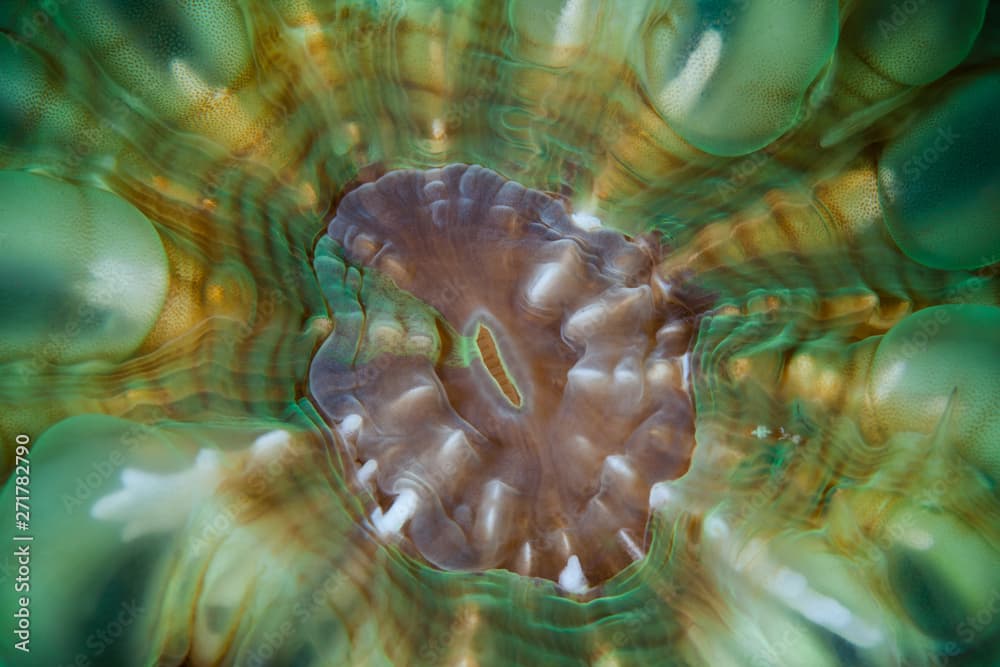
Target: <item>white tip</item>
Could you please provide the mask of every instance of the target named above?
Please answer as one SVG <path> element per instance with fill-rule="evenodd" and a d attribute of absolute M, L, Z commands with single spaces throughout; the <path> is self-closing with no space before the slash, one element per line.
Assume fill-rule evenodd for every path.
<path fill-rule="evenodd" d="M 756 571 L 762 568 L 769 567 L 769 560 L 767 544 L 761 538 L 752 538 L 740 549 L 732 554 L 732 564 L 734 569 L 739 572 L 749 569 L 751 571 Z M 768 582 L 773 584 L 773 578 Z"/>
<path fill-rule="evenodd" d="M 358 471 L 357 474 L 358 483 L 362 486 L 367 486 L 377 472 L 378 468 L 378 462 L 373 459 L 368 459 Z"/>
<path fill-rule="evenodd" d="M 635 472 L 626 455 L 608 455 L 605 460 L 605 467 L 609 472 L 613 472 L 622 477 L 631 479 L 635 476 Z"/>
<path fill-rule="evenodd" d="M 474 451 L 469 443 L 465 433 L 459 429 L 453 429 L 445 439 L 441 446 L 440 454 L 446 461 L 450 461 L 458 456 L 464 456 L 474 454 Z"/>
<path fill-rule="evenodd" d="M 640 372 L 637 360 L 633 357 L 629 356 L 618 363 L 613 372 L 613 388 L 616 404 L 619 410 L 632 410 L 641 401 L 644 389 L 643 384 L 643 377 Z"/>
<path fill-rule="evenodd" d="M 221 463 L 221 454 L 218 450 L 210 449 L 203 449 L 198 452 L 195 461 L 194 468 L 203 471 L 211 471 L 217 469 Z"/>
<path fill-rule="evenodd" d="M 844 638 L 853 643 L 864 648 L 872 648 L 882 643 L 884 639 L 882 631 L 878 628 L 870 626 L 862 622 L 858 617 L 854 617 L 853 621 L 850 626 L 844 630 L 841 634 Z"/>
<path fill-rule="evenodd" d="M 729 528 L 725 521 L 716 516 L 711 516 L 705 520 L 704 527 L 704 531 L 707 536 L 714 539 L 722 539 L 728 536 L 729 532 Z"/>
<path fill-rule="evenodd" d="M 688 56 L 686 63 L 676 77 L 663 86 L 657 97 L 660 104 L 673 117 L 683 117 L 693 112 L 705 89 L 718 67 L 723 49 L 723 33 L 718 30 L 709 30 L 702 33 L 698 43 Z"/>
<path fill-rule="evenodd" d="M 600 228 L 602 224 L 601 220 L 595 216 L 581 212 L 579 213 L 572 213 L 571 218 L 572 222 L 578 227 L 587 231 L 591 231 Z"/>
<path fill-rule="evenodd" d="M 531 545 L 526 541 L 522 546 L 519 558 L 520 560 L 520 565 L 525 572 L 530 572 L 533 565 L 533 551 Z"/>
<path fill-rule="evenodd" d="M 362 422 L 361 415 L 351 414 L 343 418 L 337 426 L 337 430 L 340 431 L 340 435 L 345 439 L 350 440 L 357 437 L 361 430 L 361 426 Z"/>
<path fill-rule="evenodd" d="M 550 296 L 556 293 L 558 285 L 562 277 L 562 264 L 552 262 L 543 264 L 536 271 L 526 292 L 526 298 L 530 304 L 541 307 L 549 305 Z"/>
<path fill-rule="evenodd" d="M 792 589 L 785 590 L 783 594 L 779 594 L 791 608 L 799 612 L 802 616 L 816 624 L 824 627 L 854 644 L 866 648 L 874 647 L 884 641 L 884 635 L 880 629 L 869 624 L 854 614 L 844 605 L 834 598 L 816 592 L 806 583 L 798 593 L 793 595 L 794 590 L 798 588 L 797 582 Z"/>
<path fill-rule="evenodd" d="M 802 595 L 807 589 L 807 580 L 803 575 L 795 571 L 785 567 L 781 567 L 777 572 L 773 581 L 770 586 L 771 590 L 777 595 L 785 599 L 791 599 Z"/>
<path fill-rule="evenodd" d="M 674 492 L 670 487 L 668 482 L 659 482 L 652 485 L 650 489 L 649 502 L 650 508 L 654 510 L 658 510 L 662 509 L 672 502 L 674 496 Z"/>
<path fill-rule="evenodd" d="M 636 360 L 632 357 L 628 357 L 620 362 L 615 368 L 613 374 L 615 384 L 622 386 L 632 386 L 640 383 L 640 377 Z"/>
<path fill-rule="evenodd" d="M 127 497 L 122 497 L 121 492 L 114 494 L 110 494 L 99 499 L 91 506 L 90 514 L 93 518 L 101 520 L 111 520 L 129 504 Z"/>
<path fill-rule="evenodd" d="M 624 529 L 620 529 L 617 533 L 618 538 L 632 559 L 636 561 L 641 560 L 645 557 L 645 554 L 639 546 L 629 535 Z"/>
<path fill-rule="evenodd" d="M 390 509 L 383 514 L 380 507 L 372 514 L 372 522 L 377 531 L 383 535 L 399 533 L 403 526 L 416 512 L 419 502 L 419 497 L 413 489 L 405 488 L 399 494 Z"/>
<path fill-rule="evenodd" d="M 253 443 L 252 450 L 254 456 L 260 456 L 273 457 L 290 446 L 291 442 L 291 436 L 287 431 L 278 429 L 259 436 Z"/>
<path fill-rule="evenodd" d="M 649 363 L 647 367 L 646 376 L 646 380 L 657 388 L 661 388 L 670 384 L 677 376 L 674 366 L 670 362 L 661 359 Z"/>
<path fill-rule="evenodd" d="M 665 339 L 684 334 L 689 326 L 680 321 L 669 321 L 659 328 L 656 333 L 656 338 L 658 342 L 661 342 Z"/>
<path fill-rule="evenodd" d="M 611 379 L 608 374 L 593 368 L 589 368 L 578 363 L 567 372 L 567 383 L 570 389 L 579 391 L 592 392 L 608 385 Z"/>
<path fill-rule="evenodd" d="M 484 485 L 481 504 L 477 518 L 477 532 L 480 539 L 493 540 L 500 528 L 504 502 L 507 496 L 513 489 L 498 479 L 492 479 Z"/>
<path fill-rule="evenodd" d="M 423 417 L 430 408 L 438 400 L 437 390 L 434 386 L 427 384 L 422 384 L 404 391 L 392 404 L 391 409 L 397 419 L 404 420 L 407 416 L 416 415 Z"/>
<path fill-rule="evenodd" d="M 444 138 L 446 126 L 444 120 L 438 117 L 432 120 L 432 138 L 439 140 Z"/>
<path fill-rule="evenodd" d="M 581 565 L 577 556 L 573 553 L 569 558 L 565 567 L 562 571 L 559 576 L 558 582 L 561 587 L 572 593 L 581 594 L 587 591 L 590 587 L 583 573 Z"/>
<path fill-rule="evenodd" d="M 212 494 L 221 480 L 220 471 L 222 456 L 218 450 L 200 450 L 192 467 L 178 473 L 158 474 L 126 467 L 121 473 L 122 488 L 97 499 L 90 509 L 90 514 L 96 519 L 123 523 L 122 535 L 125 542 L 148 533 L 165 532 L 175 529 L 186 521 L 193 507 Z"/>
<path fill-rule="evenodd" d="M 152 492 L 154 487 L 158 485 L 163 477 L 163 475 L 147 472 L 131 468 L 126 468 L 122 470 L 121 476 L 122 486 L 127 489 L 135 489 L 139 491 Z"/>
<path fill-rule="evenodd" d="M 835 599 L 809 591 L 807 595 L 802 596 L 798 604 L 790 605 L 797 609 L 808 619 L 833 631 L 842 630 L 851 623 L 852 615 L 850 611 Z"/>
<path fill-rule="evenodd" d="M 902 539 L 914 549 L 924 551 L 931 549 L 935 542 L 933 536 L 928 532 L 915 527 L 905 531 Z"/>

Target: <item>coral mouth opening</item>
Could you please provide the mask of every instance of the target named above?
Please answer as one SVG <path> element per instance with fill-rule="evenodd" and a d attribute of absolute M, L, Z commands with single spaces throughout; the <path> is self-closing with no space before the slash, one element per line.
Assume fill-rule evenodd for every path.
<path fill-rule="evenodd" d="M 316 271 L 335 319 L 335 328 L 312 362 L 309 388 L 323 415 L 335 428 L 357 490 L 375 498 L 368 522 L 381 539 L 401 541 L 431 564 L 448 570 L 506 569 L 555 581 L 575 593 L 604 581 L 644 554 L 651 485 L 679 477 L 687 470 L 694 444 L 692 404 L 688 392 L 689 345 L 697 317 L 682 288 L 657 273 L 660 247 L 654 238 L 631 239 L 612 229 L 576 226 L 560 201 L 478 166 L 452 165 L 442 169 L 394 171 L 345 195 L 316 250 Z"/>
<path fill-rule="evenodd" d="M 476 344 L 480 359 L 494 381 L 498 389 L 513 407 L 522 408 L 522 399 L 514 383 L 509 374 L 498 350 L 495 339 L 487 326 L 481 324 L 477 325 Z"/>

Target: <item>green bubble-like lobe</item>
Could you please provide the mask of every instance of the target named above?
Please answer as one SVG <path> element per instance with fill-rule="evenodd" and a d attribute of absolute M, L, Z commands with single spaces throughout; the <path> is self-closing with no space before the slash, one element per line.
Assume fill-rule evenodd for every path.
<path fill-rule="evenodd" d="M 930 307 L 912 315 L 890 330 L 878 347 L 867 387 L 876 412 L 876 421 L 885 429 L 930 432 L 935 430 L 951 402 L 951 412 L 944 437 L 970 462 L 995 481 L 1000 481 L 1000 416 L 997 412 L 1000 394 L 1000 307 L 961 304 Z"/>
<path fill-rule="evenodd" d="M 1000 556 L 973 528 L 953 516 L 921 509 L 907 508 L 892 518 L 889 528 L 902 537 L 889 552 L 890 577 L 900 595 L 902 604 L 915 623 L 930 635 L 946 641 L 970 641 L 976 635 L 991 635 L 1000 630 L 1000 619 L 993 613 L 975 620 L 981 611 L 995 604 L 998 596 Z"/>
<path fill-rule="evenodd" d="M 661 115 L 680 136 L 697 148 L 714 155 L 734 156 L 746 154 L 765 146 L 789 129 L 799 116 L 805 94 L 829 58 L 836 44 L 838 12 L 836 3 L 825 1 L 807 3 L 766 0 L 759 2 L 674 3 L 669 13 L 650 26 L 646 33 L 644 62 L 647 88 Z"/>
<path fill-rule="evenodd" d="M 1000 108 L 1000 74 L 983 75 L 953 91 L 920 116 L 907 131 L 888 144 L 879 163 L 879 190 L 886 225 L 901 250 L 913 259 L 927 266 L 944 269 L 971 269 L 1000 262 L 1000 236 L 997 232 L 1000 216 L 1000 171 L 996 158 L 1000 148 L 1000 131 L 995 118 L 996 109 Z"/>
<path fill-rule="evenodd" d="M 868 0 L 859 4 L 858 10 L 851 15 L 847 41 L 860 59 L 888 79 L 902 84 L 914 86 L 924 85 L 938 79 L 960 63 L 968 55 L 983 24 L 988 0 L 922 0 L 908 3 L 895 0 Z"/>
<path fill-rule="evenodd" d="M 26 532 L 15 529 L 14 514 L 16 485 L 8 483 L 0 496 L 10 512 L 5 513 L 3 527 L 6 535 L 31 535 L 32 541 L 14 542 L 15 547 L 29 546 L 30 589 L 19 591 L 4 585 L 0 597 L 5 609 L 16 610 L 19 595 L 29 595 L 32 627 L 31 653 L 26 655 L 14 649 L 9 641 L 0 646 L 0 664 L 43 666 L 71 664 L 81 655 L 93 664 L 126 664 L 131 642 L 128 633 L 119 632 L 119 641 L 102 640 L 98 633 L 117 621 L 132 633 L 154 608 L 145 597 L 145 585 L 163 544 L 154 538 L 122 543 L 119 525 L 94 520 L 89 511 L 94 502 L 120 485 L 119 477 L 127 467 L 176 470 L 185 464 L 177 449 L 155 432 L 118 418 L 101 415 L 86 415 L 70 418 L 49 429 L 30 447 L 30 527 Z M 13 549 L 8 549 L 0 564 L 6 571 L 19 565 Z M 13 617 L 5 613 L 4 632 L 12 638 Z"/>
<path fill-rule="evenodd" d="M 4 274 L 0 286 L 0 361 L 41 356 L 45 362 L 72 363 L 95 360 L 112 361 L 124 359 L 139 346 L 155 322 L 165 301 L 168 283 L 167 258 L 159 236 L 148 219 L 133 206 L 111 193 L 87 187 L 76 186 L 38 175 L 19 172 L 0 172 L 0 273 Z"/>

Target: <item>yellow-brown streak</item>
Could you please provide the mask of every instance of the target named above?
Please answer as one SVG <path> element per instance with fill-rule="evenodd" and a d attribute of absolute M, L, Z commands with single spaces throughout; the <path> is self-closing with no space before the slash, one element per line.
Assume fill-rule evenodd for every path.
<path fill-rule="evenodd" d="M 483 363 L 507 399 L 515 406 L 520 408 L 522 403 L 521 398 L 506 371 L 501 360 L 492 335 L 487 327 L 479 326 L 476 341 Z"/>

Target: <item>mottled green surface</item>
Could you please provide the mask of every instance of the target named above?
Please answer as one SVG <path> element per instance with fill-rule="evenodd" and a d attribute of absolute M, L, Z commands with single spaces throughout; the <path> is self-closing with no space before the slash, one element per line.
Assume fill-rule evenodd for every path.
<path fill-rule="evenodd" d="M 995 666 L 1000 660 L 1000 217 L 997 111 L 1000 7 L 984 0 L 702 1 L 607 0 L 471 2 L 423 0 L 152 3 L 20 0 L 0 6 L 0 445 L 8 478 L 0 499 L 5 559 L 0 560 L 1 664 L 134 666 L 561 665 Z M 305 390 L 309 363 L 333 327 L 350 327 L 364 305 L 423 312 L 351 285 L 351 273 L 316 243 L 347 183 L 403 167 L 431 168 L 454 162 L 480 163 L 524 185 L 559 194 L 573 210 L 631 234 L 657 229 L 667 247 L 661 274 L 689 281 L 714 296 L 690 358 L 698 442 L 690 472 L 657 487 L 642 559 L 583 597 L 507 572 L 443 573 L 419 561 L 405 543 L 385 545 L 364 524 L 376 501 L 356 484 Z M 13 649 L 16 565 L 10 536 L 31 533 L 31 654 Z M 16 434 L 31 438 L 30 530 L 14 527 Z M 96 503 L 130 488 L 136 495 L 116 511 Z M 252 443 L 277 429 L 290 434 L 275 450 Z"/>
<path fill-rule="evenodd" d="M 1000 178 L 996 157 L 1000 149 L 1000 134 L 993 111 L 1000 106 L 1000 76 L 990 75 L 971 80 L 915 119 L 908 132 L 890 144 L 880 164 L 880 192 L 886 211 L 887 226 L 901 249 L 917 261 L 936 268 L 975 268 L 995 264 L 1000 254 L 1000 244 L 996 233 L 1000 208 Z"/>
<path fill-rule="evenodd" d="M 105 191 L 85 188 L 75 188 L 51 179 L 14 172 L 0 174 L 0 201 L 4 201 L 4 241 L 0 250 L 4 276 L 0 315 L 6 324 L 0 350 L 0 359 L 9 361 L 37 356 L 43 361 L 64 364 L 85 361 L 120 361 L 134 351 L 146 336 L 162 310 L 167 288 L 167 260 L 159 239 L 149 221 L 127 203 Z M 50 345 L 40 345 L 49 334 L 54 335 Z"/>

